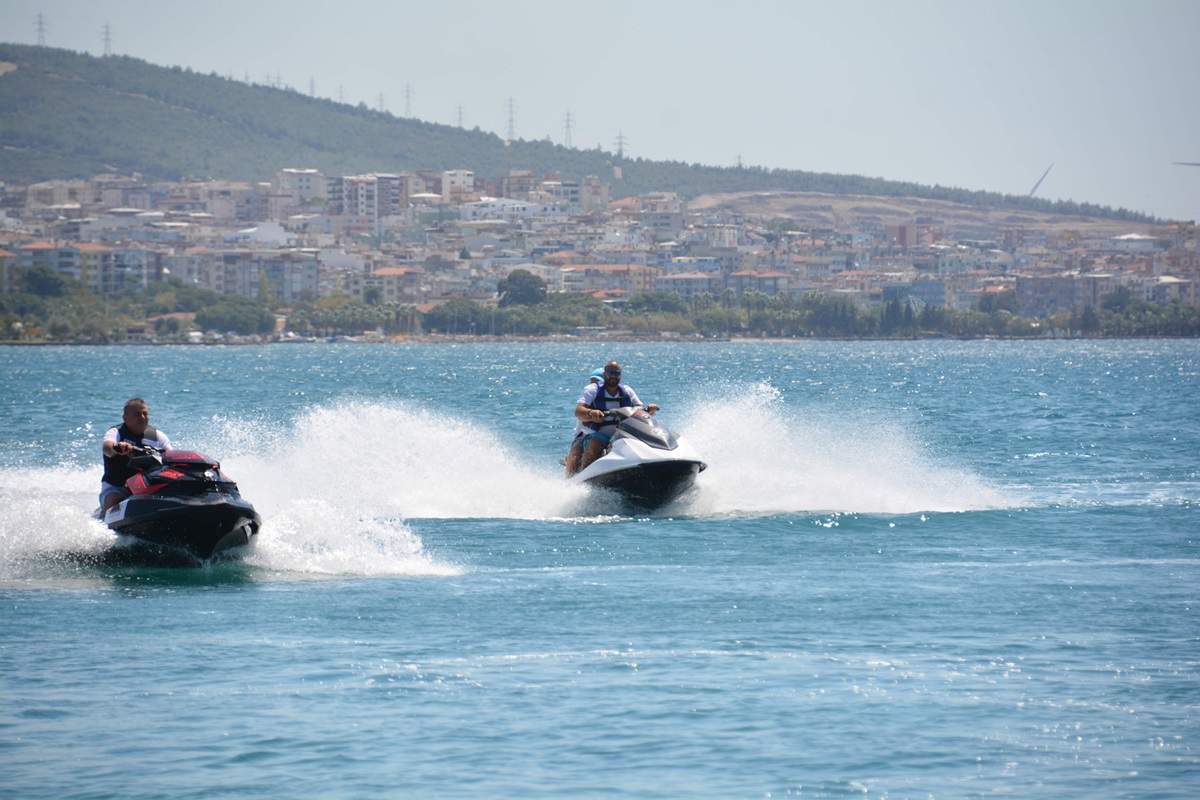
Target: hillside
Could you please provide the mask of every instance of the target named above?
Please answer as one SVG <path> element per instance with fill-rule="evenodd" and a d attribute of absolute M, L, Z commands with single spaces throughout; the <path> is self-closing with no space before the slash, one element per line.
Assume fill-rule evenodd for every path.
<path fill-rule="evenodd" d="M 495 134 L 420 121 L 304 95 L 293 90 L 254 85 L 178 67 L 161 67 L 126 56 L 96 57 L 60 49 L 0 43 L 0 179 L 20 183 L 117 171 L 137 171 L 156 179 L 204 176 L 266 180 L 281 166 L 316 167 L 331 174 L 418 169 L 467 168 L 484 177 L 496 177 L 513 168 L 560 172 L 566 176 L 611 175 L 616 155 L 605 151 L 572 149 L 544 141 L 518 140 L 507 145 Z M 703 194 L 771 190 L 920 198 L 1007 209 L 1072 214 L 1145 222 L 1153 220 L 1145 214 L 1083 203 L 1062 202 L 849 175 L 758 168 L 714 167 L 679 162 L 626 159 L 621 162 L 623 178 L 612 183 L 614 197 L 656 190 L 675 191 L 688 198 Z"/>
<path fill-rule="evenodd" d="M 1015 209 L 909 197 L 885 197 L 849 194 L 807 193 L 779 191 L 704 194 L 689 201 L 689 209 L 696 211 L 722 210 L 763 218 L 785 219 L 799 227 L 834 228 L 858 227 L 866 223 L 881 225 L 905 224 L 915 219 L 933 221 L 951 236 L 958 238 L 989 238 L 1004 228 L 1017 227 L 1061 234 L 1070 233 L 1088 237 L 1105 238 L 1133 232 L 1153 235 L 1160 228 L 1152 223 L 1109 217 L 1054 213 L 1032 209 Z"/>

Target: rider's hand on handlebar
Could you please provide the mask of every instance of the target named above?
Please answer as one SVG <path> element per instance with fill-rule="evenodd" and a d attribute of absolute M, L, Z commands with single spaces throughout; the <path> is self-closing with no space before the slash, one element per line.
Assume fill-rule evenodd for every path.
<path fill-rule="evenodd" d="M 124 441 L 120 441 L 114 444 L 113 449 L 114 452 L 121 455 L 129 455 L 133 450 L 133 446 L 128 442 Z"/>
<path fill-rule="evenodd" d="M 589 413 L 590 419 L 594 421 L 601 421 L 606 417 L 605 412 L 597 409 L 591 409 Z"/>

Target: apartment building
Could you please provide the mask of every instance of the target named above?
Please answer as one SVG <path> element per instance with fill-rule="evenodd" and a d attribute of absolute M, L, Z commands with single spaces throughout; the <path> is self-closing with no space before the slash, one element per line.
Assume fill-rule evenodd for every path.
<path fill-rule="evenodd" d="M 589 292 L 617 290 L 632 294 L 649 292 L 653 290 L 658 272 L 655 268 L 634 264 L 570 264 L 562 266 L 563 286 L 565 292 Z"/>
<path fill-rule="evenodd" d="M 475 177 L 473 172 L 469 170 L 448 170 L 442 172 L 441 185 L 441 194 L 444 202 L 455 204 L 463 203 L 479 199 L 475 191 Z"/>
<path fill-rule="evenodd" d="M 1059 311 L 1075 311 L 1090 306 L 1099 308 L 1103 296 L 1116 289 L 1119 283 L 1110 273 L 1083 274 L 1073 272 L 1044 275 L 1016 275 L 1016 288 L 1019 313 L 1023 316 L 1036 317 L 1046 316 Z"/>

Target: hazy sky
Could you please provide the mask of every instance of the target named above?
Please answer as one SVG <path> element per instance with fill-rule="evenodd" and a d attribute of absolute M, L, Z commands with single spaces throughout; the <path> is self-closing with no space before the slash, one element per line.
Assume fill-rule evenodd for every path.
<path fill-rule="evenodd" d="M 319 95 L 375 104 L 382 92 L 387 110 L 403 115 L 406 83 L 411 86 L 413 116 L 452 124 L 461 105 L 465 124 L 504 134 L 507 124 L 506 98 L 514 97 L 517 137 L 563 140 L 565 115 L 574 116 L 574 146 L 611 148 L 623 131 L 629 155 L 717 164 L 750 164 L 848 173 L 1026 194 L 1050 162 L 1056 164 L 1037 194 L 1127 207 L 1176 218 L 1200 219 L 1200 167 L 1172 166 L 1172 161 L 1200 161 L 1200 2 L 1192 0 L 1137 2 L 749 2 L 520 2 L 284 2 L 253 0 L 90 2 L 3 0 L 0 27 L 6 41 L 35 43 L 35 17 L 44 14 L 47 45 L 101 53 L 103 26 L 111 24 L 113 52 L 261 81 L 278 72 L 287 84 L 307 92 L 311 78 Z"/>

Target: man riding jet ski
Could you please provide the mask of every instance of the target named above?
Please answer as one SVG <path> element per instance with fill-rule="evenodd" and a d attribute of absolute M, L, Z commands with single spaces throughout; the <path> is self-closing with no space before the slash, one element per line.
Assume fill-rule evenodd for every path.
<path fill-rule="evenodd" d="M 707 466 L 652 416 L 658 409 L 656 404 L 643 405 L 632 388 L 620 382 L 621 368 L 617 362 L 610 362 L 604 367 L 603 384 L 587 386 L 576 405 L 576 417 L 582 421 L 586 432 L 578 467 L 568 460 L 568 476 L 573 481 L 615 490 L 621 493 L 631 505 L 648 509 L 657 508 L 677 498 L 692 486 L 698 473 Z"/>
<path fill-rule="evenodd" d="M 223 473 L 217 461 L 195 452 L 171 449 L 168 438 L 148 425 L 149 411 L 145 402 L 136 397 L 126 404 L 123 424 L 107 432 L 104 440 L 105 470 L 97 517 L 116 533 L 134 537 L 143 544 L 182 551 L 201 561 L 249 542 L 258 531 L 262 521 L 252 505 L 241 497 L 236 484 Z"/>

